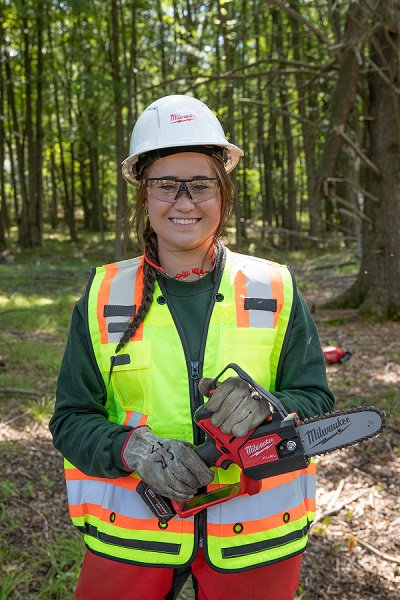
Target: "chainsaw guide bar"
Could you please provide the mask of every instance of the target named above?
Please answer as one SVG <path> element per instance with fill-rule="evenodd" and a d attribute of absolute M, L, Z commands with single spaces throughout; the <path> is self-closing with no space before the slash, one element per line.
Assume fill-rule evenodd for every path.
<path fill-rule="evenodd" d="M 332 413 L 304 420 L 297 428 L 297 432 L 303 444 L 304 452 L 307 457 L 321 456 L 354 446 L 378 436 L 381 431 L 386 427 L 385 414 L 376 407 L 358 407 Z"/>

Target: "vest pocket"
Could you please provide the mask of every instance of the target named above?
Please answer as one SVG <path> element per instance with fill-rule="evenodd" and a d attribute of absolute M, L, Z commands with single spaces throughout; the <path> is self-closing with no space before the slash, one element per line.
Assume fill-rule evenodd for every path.
<path fill-rule="evenodd" d="M 142 340 L 141 341 L 129 342 L 118 355 L 118 359 L 113 366 L 111 381 L 114 392 L 118 398 L 120 406 L 125 410 L 133 411 L 147 415 L 153 415 L 153 401 L 151 371 L 151 345 L 149 340 Z M 111 344 L 101 346 L 101 355 L 103 375 L 106 381 L 108 378 L 111 365 L 111 360 L 114 354 L 115 346 Z"/>
<path fill-rule="evenodd" d="M 231 362 L 237 364 L 250 374 L 250 376 L 263 387 L 268 388 L 270 384 L 270 364 L 271 356 L 277 332 L 276 329 L 235 328 L 222 330 L 222 349 L 224 366 Z M 226 375 L 228 378 L 231 374 L 228 373 Z"/>

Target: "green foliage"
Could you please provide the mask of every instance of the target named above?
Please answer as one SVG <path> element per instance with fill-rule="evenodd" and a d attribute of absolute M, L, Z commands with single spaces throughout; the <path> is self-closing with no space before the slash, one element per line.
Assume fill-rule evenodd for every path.
<path fill-rule="evenodd" d="M 46 600 L 50 598 L 57 600 L 70 600 L 75 587 L 83 557 L 84 549 L 82 542 L 82 536 L 72 530 L 71 534 L 53 535 L 50 540 L 37 539 L 32 547 L 25 549 L 10 548 L 5 538 L 0 537 L 0 557 L 5 568 L 0 568 L 0 600 L 4 600 L 12 598 L 16 600 L 25 600 L 32 598 Z"/>
<path fill-rule="evenodd" d="M 42 422 L 47 424 L 53 412 L 54 406 L 54 397 L 43 397 L 37 400 L 30 401 L 26 409 L 26 414 L 33 419 L 35 423 L 40 423 Z"/>
<path fill-rule="evenodd" d="M 311 3 L 296 7 L 304 20 L 312 23 L 316 32 L 289 17 L 285 12 L 269 9 L 257 0 L 246 4 L 237 0 L 201 3 L 117 0 L 118 23 L 110 23 L 111 3 L 89 0 L 46 4 L 29 0 L 5 5 L 3 25 L 12 83 L 15 89 L 17 123 L 6 122 L 5 136 L 10 144 L 15 144 L 14 130 L 23 131 L 27 114 L 32 114 L 34 133 L 37 126 L 35 107 L 39 99 L 39 80 L 43 88 L 41 120 L 45 134 L 43 140 L 43 215 L 46 222 L 55 196 L 59 220 L 65 218 L 68 208 L 66 196 L 74 197 L 75 206 L 84 213 L 91 228 L 98 229 L 101 221 L 116 210 L 116 172 L 119 167 L 116 151 L 116 88 L 121 96 L 125 147 L 127 152 L 130 132 L 139 112 L 158 96 L 177 93 L 188 93 L 204 99 L 219 116 L 232 141 L 246 150 L 237 181 L 240 195 L 244 205 L 250 200 L 250 208 L 244 210 L 246 218 L 262 216 L 266 200 L 274 204 L 274 223 L 282 222 L 286 206 L 289 160 L 283 118 L 288 116 L 295 145 L 294 162 L 297 188 L 306 190 L 306 175 L 304 167 L 303 118 L 299 110 L 299 97 L 304 100 L 316 157 L 321 152 L 329 120 L 326 108 L 334 83 L 330 49 L 319 42 L 317 31 L 333 44 L 344 34 L 346 7 L 324 1 L 316 7 Z M 266 145 L 272 153 L 273 198 L 266 198 L 263 174 Z M 5 170 L 9 214 L 13 225 L 17 220 L 18 204 L 12 200 L 14 188 L 11 171 Z M 39 44 L 38 21 L 43 23 L 45 39 L 52 39 L 42 54 L 43 69 L 37 73 L 37 55 Z M 116 82 L 113 67 L 114 38 L 118 43 L 120 78 Z M 30 100 L 22 86 L 28 79 L 31 83 Z M 29 73 L 23 50 L 26 39 L 28 43 Z M 19 178 L 15 180 L 17 194 L 22 193 Z M 98 194 L 102 203 L 102 216 L 98 214 Z M 295 42 L 299 33 L 303 36 L 301 47 Z M 14 154 L 6 158 L 16 161 L 16 150 Z M 27 24 L 28 38 L 22 35 Z M 299 57 L 293 50 L 298 47 Z"/>
<path fill-rule="evenodd" d="M 2 500 L 3 501 L 7 502 L 10 498 L 18 496 L 18 492 L 17 485 L 14 481 L 4 480 L 5 481 L 0 481 L 0 496 Z"/>

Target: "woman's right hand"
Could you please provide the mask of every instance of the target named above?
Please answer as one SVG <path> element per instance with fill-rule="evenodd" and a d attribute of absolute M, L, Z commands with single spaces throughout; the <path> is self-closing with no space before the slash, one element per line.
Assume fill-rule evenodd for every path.
<path fill-rule="evenodd" d="M 147 485 L 155 492 L 171 499 L 184 501 L 196 494 L 199 488 L 212 482 L 214 474 L 198 456 L 195 451 L 193 445 L 186 441 L 175 440 L 154 435 L 146 425 L 133 431 L 130 435 L 123 450 L 122 457 L 125 464 L 130 471 L 136 471 Z"/>

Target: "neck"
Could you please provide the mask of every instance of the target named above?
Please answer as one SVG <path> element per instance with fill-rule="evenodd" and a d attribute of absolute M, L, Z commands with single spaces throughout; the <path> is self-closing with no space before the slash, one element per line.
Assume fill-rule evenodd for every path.
<path fill-rule="evenodd" d="M 187 281 L 194 281 L 209 271 L 213 266 L 215 251 L 215 245 L 210 248 L 205 248 L 194 249 L 182 252 L 171 252 L 165 249 L 159 247 L 159 251 L 160 266 L 164 272 L 170 276 Z"/>

